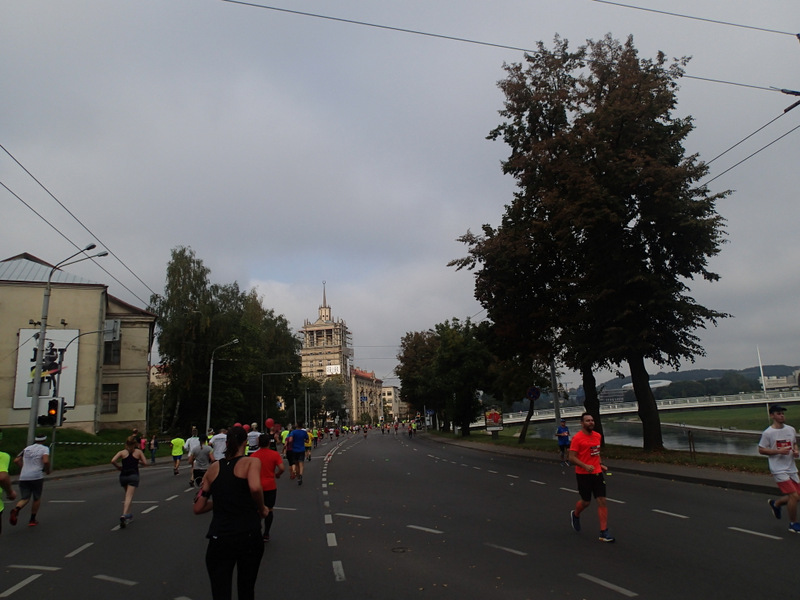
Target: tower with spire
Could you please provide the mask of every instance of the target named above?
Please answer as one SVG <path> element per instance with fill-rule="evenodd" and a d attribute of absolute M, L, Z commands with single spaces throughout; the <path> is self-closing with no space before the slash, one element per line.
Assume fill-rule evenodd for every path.
<path fill-rule="evenodd" d="M 341 376 L 343 383 L 348 384 L 350 379 L 351 361 L 353 357 L 350 333 L 344 320 L 332 318 L 331 307 L 327 304 L 326 289 L 326 282 L 323 280 L 323 291 L 322 304 L 319 308 L 317 321 L 312 322 L 306 319 L 303 326 L 300 330 L 302 337 L 301 360 L 301 372 L 304 377 L 313 378 L 321 381 L 328 377 Z"/>

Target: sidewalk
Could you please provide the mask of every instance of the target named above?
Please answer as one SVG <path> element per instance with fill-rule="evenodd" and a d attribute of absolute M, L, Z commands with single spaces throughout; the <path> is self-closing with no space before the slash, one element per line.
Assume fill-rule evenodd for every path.
<path fill-rule="evenodd" d="M 635 461 L 617 460 L 603 460 L 611 472 L 626 473 L 718 487 L 765 494 L 773 496 L 778 492 L 771 475 L 757 474 L 701 467 L 662 464 L 640 463 Z M 521 457 L 543 462 L 559 463 L 558 454 L 503 446 L 497 446 L 466 440 L 457 440 L 436 437 L 437 441 L 444 443 L 482 451 L 489 453 Z"/>

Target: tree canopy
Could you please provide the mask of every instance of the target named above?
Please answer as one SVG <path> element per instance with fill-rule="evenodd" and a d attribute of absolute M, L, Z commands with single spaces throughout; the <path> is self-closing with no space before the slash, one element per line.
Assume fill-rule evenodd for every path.
<path fill-rule="evenodd" d="M 508 341 L 508 351 L 557 359 L 584 374 L 584 386 L 594 388 L 593 368 L 628 363 L 643 425 L 644 449 L 661 449 L 660 422 L 644 361 L 677 366 L 705 353 L 694 331 L 727 315 L 698 304 L 689 294 L 688 282 L 698 276 L 713 282 L 719 277 L 708 269 L 708 260 L 719 252 L 723 239 L 723 221 L 714 204 L 728 192 L 713 194 L 698 182 L 707 172 L 707 166 L 683 147 L 693 127 L 691 117 L 675 117 L 677 83 L 688 59 L 668 62 L 662 52 L 654 59 L 639 58 L 631 37 L 623 44 L 607 36 L 570 51 L 567 41 L 556 37 L 552 51 L 539 42 L 536 52 L 525 55 L 525 64 L 505 64 L 506 78 L 498 83 L 505 96 L 503 122 L 488 135 L 491 140 L 502 139 L 512 150 L 501 169 L 516 179 L 517 189 L 497 228 L 484 224 L 481 236 L 468 232 L 459 239 L 469 247 L 468 256 L 451 262 L 451 267 L 475 269 L 475 295 L 487 311 L 498 335 Z M 599 404 L 587 388 L 587 411 L 599 414 Z"/>
<path fill-rule="evenodd" d="M 216 349 L 213 387 L 211 425 L 216 428 L 237 422 L 248 423 L 261 420 L 262 404 L 267 416 L 275 416 L 277 398 L 297 394 L 290 377 L 265 377 L 261 375 L 299 371 L 299 343 L 293 335 L 286 318 L 265 307 L 254 290 L 243 292 L 237 284 L 210 284 L 210 272 L 190 247 L 173 248 L 167 269 L 164 294 L 151 297 L 150 310 L 158 315 L 156 338 L 163 368 L 168 380 L 162 408 L 172 415 L 164 426 L 185 430 L 192 425 L 204 429 L 211 355 Z M 234 339 L 239 339 L 237 344 L 218 349 Z"/>

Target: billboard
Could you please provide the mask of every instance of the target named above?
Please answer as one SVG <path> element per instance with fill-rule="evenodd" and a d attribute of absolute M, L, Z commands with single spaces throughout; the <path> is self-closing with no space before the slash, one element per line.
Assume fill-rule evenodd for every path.
<path fill-rule="evenodd" d="M 77 361 L 80 330 L 56 329 L 46 331 L 42 369 L 41 399 L 63 397 L 68 407 L 74 408 L 77 380 Z M 20 329 L 13 408 L 18 409 L 29 409 L 31 405 L 31 396 L 36 359 L 39 329 Z"/>

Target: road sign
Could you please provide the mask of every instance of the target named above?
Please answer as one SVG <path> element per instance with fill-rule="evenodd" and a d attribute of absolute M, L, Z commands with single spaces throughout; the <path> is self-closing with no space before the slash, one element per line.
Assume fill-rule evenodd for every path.
<path fill-rule="evenodd" d="M 541 395 L 541 391 L 538 387 L 534 386 L 533 386 L 528 389 L 526 395 L 529 399 L 534 400 L 534 401 L 539 399 Z"/>

